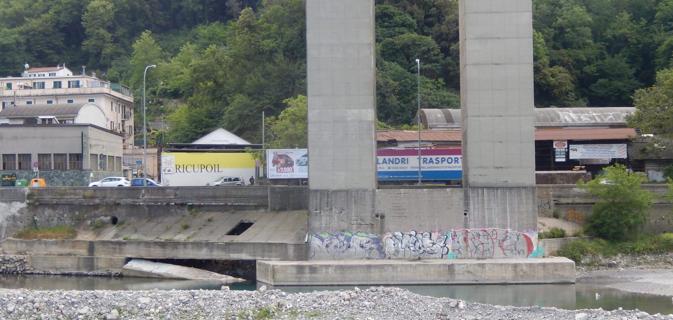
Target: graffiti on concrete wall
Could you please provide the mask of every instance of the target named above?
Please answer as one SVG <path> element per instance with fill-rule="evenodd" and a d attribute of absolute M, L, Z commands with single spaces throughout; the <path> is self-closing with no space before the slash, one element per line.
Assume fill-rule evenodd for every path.
<path fill-rule="evenodd" d="M 504 229 L 476 229 L 474 230 L 459 230 L 451 232 L 451 239 L 455 239 L 452 243 L 456 243 L 452 248 L 453 250 L 455 246 L 455 257 L 460 258 L 489 258 L 512 257 L 528 257 L 534 251 L 535 247 L 533 239 L 530 235 L 520 232 Z"/>
<path fill-rule="evenodd" d="M 309 241 L 311 258 L 320 259 L 332 259 L 336 258 L 359 259 L 378 259 L 385 258 L 380 237 L 375 234 L 356 232 L 355 233 L 347 232 L 329 233 L 324 232 L 316 234 L 311 234 Z"/>
<path fill-rule="evenodd" d="M 418 257 L 429 258 L 443 258 L 447 257 L 450 251 L 450 241 L 447 234 L 442 233 L 420 232 L 412 231 L 406 233 L 398 232 L 390 233 L 383 235 L 383 240 L 385 256 L 391 258 L 414 258 Z"/>
<path fill-rule="evenodd" d="M 538 257 L 540 253 L 537 244 L 537 234 L 520 232 L 506 229 L 499 229 L 488 228 L 484 229 L 459 229 L 446 232 L 420 232 L 416 231 L 387 233 L 382 236 L 376 234 L 343 232 L 314 234 L 309 238 L 311 257 L 315 259 L 349 259 L 402 259 L 417 258 L 440 259 L 477 258 Z"/>

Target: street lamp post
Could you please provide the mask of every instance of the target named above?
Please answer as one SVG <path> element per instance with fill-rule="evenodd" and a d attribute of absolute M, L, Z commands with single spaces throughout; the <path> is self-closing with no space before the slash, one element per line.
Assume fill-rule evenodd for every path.
<path fill-rule="evenodd" d="M 147 143 L 146 120 L 146 75 L 149 68 L 156 68 L 156 65 L 147 65 L 144 70 L 143 77 L 143 178 L 143 186 L 147 186 Z"/>
<path fill-rule="evenodd" d="M 421 160 L 422 160 L 421 151 L 421 130 L 420 97 L 420 59 L 416 59 L 417 69 L 417 114 L 418 136 L 418 185 L 421 185 L 422 181 Z"/>

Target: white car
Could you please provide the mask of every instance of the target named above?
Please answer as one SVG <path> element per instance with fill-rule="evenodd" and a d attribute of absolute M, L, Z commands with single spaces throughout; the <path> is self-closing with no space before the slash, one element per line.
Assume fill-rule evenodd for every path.
<path fill-rule="evenodd" d="M 208 186 L 242 186 L 246 184 L 238 177 L 222 177 L 218 179 L 211 183 L 205 184 Z"/>
<path fill-rule="evenodd" d="M 90 183 L 88 187 L 127 187 L 131 185 L 130 181 L 128 180 L 124 177 L 107 177 L 95 182 Z"/>

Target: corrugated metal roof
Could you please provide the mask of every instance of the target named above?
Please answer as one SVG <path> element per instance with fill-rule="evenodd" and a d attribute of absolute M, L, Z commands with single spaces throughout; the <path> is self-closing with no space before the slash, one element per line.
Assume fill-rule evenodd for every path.
<path fill-rule="evenodd" d="M 443 142 L 447 141 L 450 142 L 461 141 L 462 134 L 460 130 L 423 130 L 421 133 L 421 140 L 428 142 Z M 407 142 L 418 141 L 418 131 L 410 130 L 386 130 L 384 131 L 377 131 L 377 141 L 382 142 L 390 141 Z"/>
<path fill-rule="evenodd" d="M 20 118 L 44 116 L 77 116 L 80 110 L 85 104 L 54 104 L 50 105 L 31 105 L 10 107 L 6 107 L 4 110 L 0 111 L 0 118 Z"/>
<path fill-rule="evenodd" d="M 626 140 L 635 138 L 637 135 L 635 129 L 629 128 L 565 128 L 561 129 L 555 128 L 539 128 L 535 130 L 535 141 L 541 141 L 564 140 L 573 140 L 577 141 L 588 140 Z M 461 142 L 462 138 L 462 134 L 461 130 L 424 130 L 421 134 L 421 140 L 428 142 Z M 407 130 L 387 130 L 377 132 L 377 142 L 395 141 L 402 142 L 413 142 L 418 140 L 418 132 Z"/>
<path fill-rule="evenodd" d="M 616 126 L 625 127 L 627 117 L 635 112 L 635 108 L 631 107 L 610 107 L 592 108 L 589 107 L 585 108 L 535 108 L 535 127 L 575 127 L 598 126 Z M 421 109 L 421 118 L 426 128 L 435 129 L 455 128 L 461 126 L 461 109 Z"/>
<path fill-rule="evenodd" d="M 637 134 L 634 128 L 565 128 L 561 129 L 547 128 L 543 128 L 535 130 L 535 137 L 536 141 L 559 140 L 626 140 L 635 138 Z"/>

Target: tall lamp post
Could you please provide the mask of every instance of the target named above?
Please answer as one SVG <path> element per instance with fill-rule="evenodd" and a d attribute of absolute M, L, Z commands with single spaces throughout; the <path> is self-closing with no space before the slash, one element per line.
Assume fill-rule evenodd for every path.
<path fill-rule="evenodd" d="M 418 136 L 418 185 L 421 185 L 422 181 L 421 160 L 422 160 L 421 149 L 421 130 L 420 97 L 420 59 L 416 59 L 417 69 L 417 114 Z"/>
<path fill-rule="evenodd" d="M 143 186 L 147 186 L 147 143 L 146 120 L 146 75 L 149 68 L 156 68 L 156 65 L 147 65 L 144 70 L 143 77 L 143 178 Z"/>

